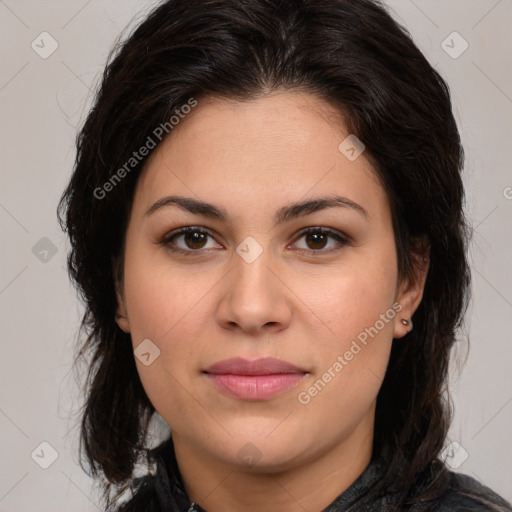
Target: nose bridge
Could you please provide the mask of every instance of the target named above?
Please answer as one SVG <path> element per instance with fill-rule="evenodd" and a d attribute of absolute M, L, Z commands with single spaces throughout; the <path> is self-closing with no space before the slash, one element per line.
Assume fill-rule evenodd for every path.
<path fill-rule="evenodd" d="M 254 300 L 261 300 L 270 293 L 273 286 L 272 280 L 276 278 L 268 267 L 272 267 L 272 256 L 269 241 L 271 237 L 267 237 L 266 243 L 261 236 L 258 242 L 254 237 L 248 236 L 237 247 L 233 263 L 235 267 L 232 278 L 233 280 L 232 286 L 235 286 L 234 290 L 238 296 L 253 295 L 258 294 L 258 297 L 254 297 Z"/>
<path fill-rule="evenodd" d="M 285 294 L 279 279 L 274 275 L 276 266 L 269 244 L 270 237 L 266 238 L 267 242 L 260 243 L 252 237 L 248 237 L 237 246 L 233 259 L 233 269 L 229 274 L 219 310 L 221 323 L 232 325 L 235 323 L 244 330 L 253 331 L 262 327 L 266 324 L 285 324 L 289 321 L 290 313 Z"/>

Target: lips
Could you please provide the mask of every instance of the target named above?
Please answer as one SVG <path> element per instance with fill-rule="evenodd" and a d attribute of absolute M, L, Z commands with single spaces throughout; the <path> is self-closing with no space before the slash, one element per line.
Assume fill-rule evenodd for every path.
<path fill-rule="evenodd" d="M 295 386 L 308 372 L 285 361 L 273 358 L 262 358 L 252 361 L 242 358 L 234 358 L 214 363 L 204 372 L 212 384 L 221 392 L 235 398 L 252 401 L 267 400 Z"/>
<path fill-rule="evenodd" d="M 213 364 L 205 371 L 210 374 L 223 374 L 246 375 L 264 375 L 298 373 L 306 373 L 305 371 L 285 361 L 269 357 L 257 359 L 252 361 L 239 357 L 221 361 Z"/>

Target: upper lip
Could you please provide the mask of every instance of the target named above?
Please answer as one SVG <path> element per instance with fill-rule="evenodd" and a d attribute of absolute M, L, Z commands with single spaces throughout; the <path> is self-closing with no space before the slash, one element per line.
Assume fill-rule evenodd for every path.
<path fill-rule="evenodd" d="M 215 374 L 255 375 L 267 375 L 289 373 L 308 373 L 292 364 L 282 360 L 270 357 L 265 357 L 254 360 L 250 360 L 238 357 L 220 361 L 212 365 L 205 370 L 206 373 Z"/>

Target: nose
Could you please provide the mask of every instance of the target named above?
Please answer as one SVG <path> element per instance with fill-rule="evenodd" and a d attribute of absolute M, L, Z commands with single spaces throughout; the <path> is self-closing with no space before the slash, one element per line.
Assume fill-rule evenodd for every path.
<path fill-rule="evenodd" d="M 237 254 L 234 255 L 233 268 L 222 281 L 220 302 L 217 312 L 217 318 L 219 323 L 223 328 L 231 330 L 238 329 L 250 334 L 265 334 L 279 331 L 288 327 L 292 317 L 291 302 L 292 293 L 284 280 L 280 275 L 277 262 L 273 261 L 270 251 L 264 250 L 255 260 L 249 263 Z"/>

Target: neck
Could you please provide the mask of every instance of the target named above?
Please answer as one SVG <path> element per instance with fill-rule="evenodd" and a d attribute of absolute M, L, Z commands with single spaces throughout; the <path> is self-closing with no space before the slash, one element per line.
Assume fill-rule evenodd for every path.
<path fill-rule="evenodd" d="M 352 434 L 337 445 L 329 448 L 323 453 L 311 455 L 310 459 L 283 471 L 258 473 L 246 468 L 220 460 L 195 446 L 175 432 L 172 433 L 174 447 L 181 476 L 189 498 L 209 512 L 255 512 L 263 510 L 267 512 L 294 512 L 298 510 L 322 510 L 330 504 L 352 484 L 364 471 L 370 462 L 372 453 L 373 419 L 368 424 L 360 425 Z"/>

